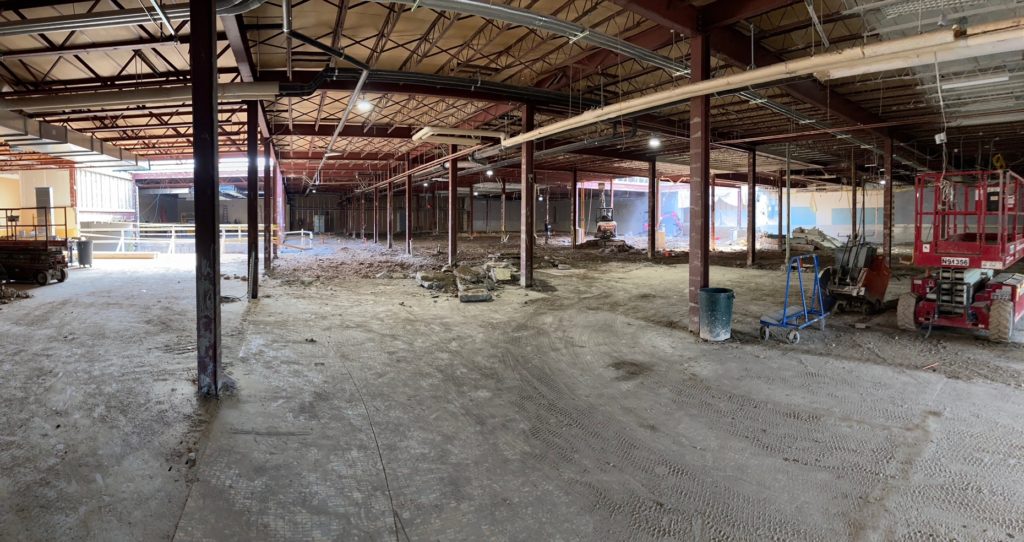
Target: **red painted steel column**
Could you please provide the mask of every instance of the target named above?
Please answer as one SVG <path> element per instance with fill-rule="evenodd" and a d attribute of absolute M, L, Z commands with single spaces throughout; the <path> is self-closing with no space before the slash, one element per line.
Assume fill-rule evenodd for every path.
<path fill-rule="evenodd" d="M 751 150 L 748 159 L 747 216 L 746 234 L 747 238 L 747 265 L 752 266 L 756 260 L 756 184 L 757 180 L 756 165 L 756 150 Z"/>
<path fill-rule="evenodd" d="M 884 225 L 883 242 L 885 258 L 887 264 L 891 265 L 892 247 L 893 209 L 893 142 L 891 138 L 884 139 L 884 166 L 885 170 L 884 203 Z"/>
<path fill-rule="evenodd" d="M 578 176 L 578 171 L 573 167 L 570 191 L 571 195 L 571 226 L 570 230 L 571 236 L 571 249 L 577 249 L 579 233 L 579 199 Z"/>
<path fill-rule="evenodd" d="M 192 87 L 195 227 L 196 273 L 198 392 L 203 396 L 217 396 L 223 383 L 221 367 L 220 257 L 219 242 L 218 112 L 216 60 L 217 48 L 217 27 L 216 3 L 211 0 L 189 2 L 192 41 L 189 48 Z"/>
<path fill-rule="evenodd" d="M 448 191 L 448 263 L 453 266 L 457 263 L 457 239 L 459 227 L 458 194 L 458 182 L 457 159 L 451 158 L 448 161 L 449 174 Z M 450 149 L 451 156 L 457 152 L 457 146 L 451 144 Z"/>
<path fill-rule="evenodd" d="M 258 218 L 259 200 L 258 184 L 259 180 L 258 171 L 259 150 L 258 131 L 258 120 L 259 110 L 257 101 L 250 100 L 246 102 L 247 116 L 247 226 L 248 282 L 250 299 L 258 299 L 259 259 L 259 222 Z"/>
<path fill-rule="evenodd" d="M 264 268 L 267 273 L 272 270 L 272 246 L 273 242 L 272 233 L 272 188 L 274 184 L 271 175 L 270 163 L 272 154 L 272 142 L 269 140 L 264 143 L 263 186 L 263 190 L 264 230 L 263 234 L 264 244 Z"/>
<path fill-rule="evenodd" d="M 709 235 L 709 196 L 708 189 L 710 181 L 709 155 L 710 151 L 710 97 L 706 95 L 690 99 L 690 165 L 691 169 L 690 192 L 690 231 L 688 296 L 689 304 L 689 330 L 694 333 L 699 333 L 699 290 L 709 285 L 709 258 L 710 254 Z M 691 81 L 696 82 L 710 78 L 710 50 L 709 39 L 706 34 L 698 34 L 691 37 Z"/>
<path fill-rule="evenodd" d="M 520 262 L 520 284 L 524 287 L 531 287 L 533 283 L 533 262 L 535 239 L 535 219 L 536 191 L 534 171 L 534 142 L 530 141 L 522 144 L 521 159 L 521 175 L 522 189 L 521 202 L 520 249 L 521 253 Z M 534 129 L 535 109 L 533 105 L 525 105 L 523 112 L 523 133 Z"/>
<path fill-rule="evenodd" d="M 659 220 L 658 209 L 659 187 L 656 172 L 656 160 L 652 159 L 649 164 L 648 211 L 649 220 L 648 225 L 648 258 L 653 259 L 656 254 L 656 234 Z"/>

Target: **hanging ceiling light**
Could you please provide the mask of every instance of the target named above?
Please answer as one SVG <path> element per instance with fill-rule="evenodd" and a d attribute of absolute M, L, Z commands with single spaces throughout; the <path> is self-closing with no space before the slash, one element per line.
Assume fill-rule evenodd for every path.
<path fill-rule="evenodd" d="M 648 143 L 649 147 L 654 148 L 658 148 L 661 146 L 661 142 L 660 138 L 655 135 L 652 134 L 648 141 Z"/>
<path fill-rule="evenodd" d="M 492 177 L 494 173 L 492 169 L 487 169 L 485 173 L 486 173 L 486 176 L 491 177 Z"/>
<path fill-rule="evenodd" d="M 356 110 L 362 113 L 367 113 L 373 109 L 373 103 L 365 99 L 360 99 L 356 104 Z"/>

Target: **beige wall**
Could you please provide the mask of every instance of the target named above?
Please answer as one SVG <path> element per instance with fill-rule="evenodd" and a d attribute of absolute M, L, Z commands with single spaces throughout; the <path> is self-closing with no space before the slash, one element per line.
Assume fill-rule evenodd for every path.
<path fill-rule="evenodd" d="M 11 173 L 11 177 L 0 177 L 0 208 L 21 208 L 32 207 L 36 206 L 35 193 L 35 187 L 51 187 L 53 196 L 52 207 L 71 207 L 70 170 L 38 170 Z M 68 232 L 61 228 L 57 228 L 52 233 L 62 236 L 68 235 L 75 236 L 78 232 L 77 214 L 74 209 L 68 209 L 67 214 Z M 29 224 L 37 221 L 34 212 L 30 211 L 20 212 L 22 224 Z M 64 222 L 64 210 L 55 210 L 53 220 L 60 223 Z M 32 235 L 26 231 L 19 231 L 19 235 Z"/>
<path fill-rule="evenodd" d="M 21 207 L 20 200 L 20 181 L 15 174 L 10 176 L 0 176 L 0 208 L 16 208 Z"/>

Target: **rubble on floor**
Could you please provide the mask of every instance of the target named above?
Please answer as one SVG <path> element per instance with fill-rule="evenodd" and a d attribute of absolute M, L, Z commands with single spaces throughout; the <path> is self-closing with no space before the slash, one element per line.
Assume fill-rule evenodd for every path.
<path fill-rule="evenodd" d="M 597 248 L 599 254 L 606 255 L 622 253 L 639 252 L 643 252 L 629 244 L 624 240 L 620 239 L 591 239 L 577 245 L 577 248 L 588 249 L 593 248 Z"/>
<path fill-rule="evenodd" d="M 842 243 L 837 239 L 816 228 L 808 228 L 797 227 L 791 232 L 790 241 L 790 249 L 805 252 L 812 252 L 817 250 L 830 252 L 836 248 L 840 247 Z M 762 233 L 758 241 L 758 249 L 782 250 L 785 246 L 785 236 L 780 236 L 776 234 Z"/>
<path fill-rule="evenodd" d="M 33 297 L 30 293 L 17 290 L 6 286 L 0 283 L 0 305 L 11 303 L 19 299 L 25 299 Z"/>

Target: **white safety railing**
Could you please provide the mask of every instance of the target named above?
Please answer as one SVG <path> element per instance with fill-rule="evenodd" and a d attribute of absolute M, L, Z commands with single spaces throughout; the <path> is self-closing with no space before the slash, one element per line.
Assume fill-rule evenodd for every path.
<path fill-rule="evenodd" d="M 305 249 L 312 248 L 313 244 L 314 232 L 305 230 L 299 230 L 295 231 L 287 231 L 282 234 L 284 239 L 282 245 L 289 245 L 294 244 L 289 241 L 289 237 L 292 236 L 298 235 L 298 247 Z"/>
<path fill-rule="evenodd" d="M 80 230 L 81 237 L 93 241 L 96 251 L 129 252 L 160 252 L 170 254 L 195 252 L 195 226 L 191 224 L 168 224 L 145 223 L 133 224 L 126 228 L 84 228 Z M 243 253 L 247 250 L 248 236 L 248 227 L 244 224 L 221 224 L 219 230 L 221 252 L 227 253 L 234 252 Z M 259 231 L 259 241 L 262 245 L 266 228 L 261 224 Z M 312 232 L 302 232 L 309 234 L 308 242 L 312 247 Z M 276 226 L 271 226 L 272 236 L 278 232 Z"/>

